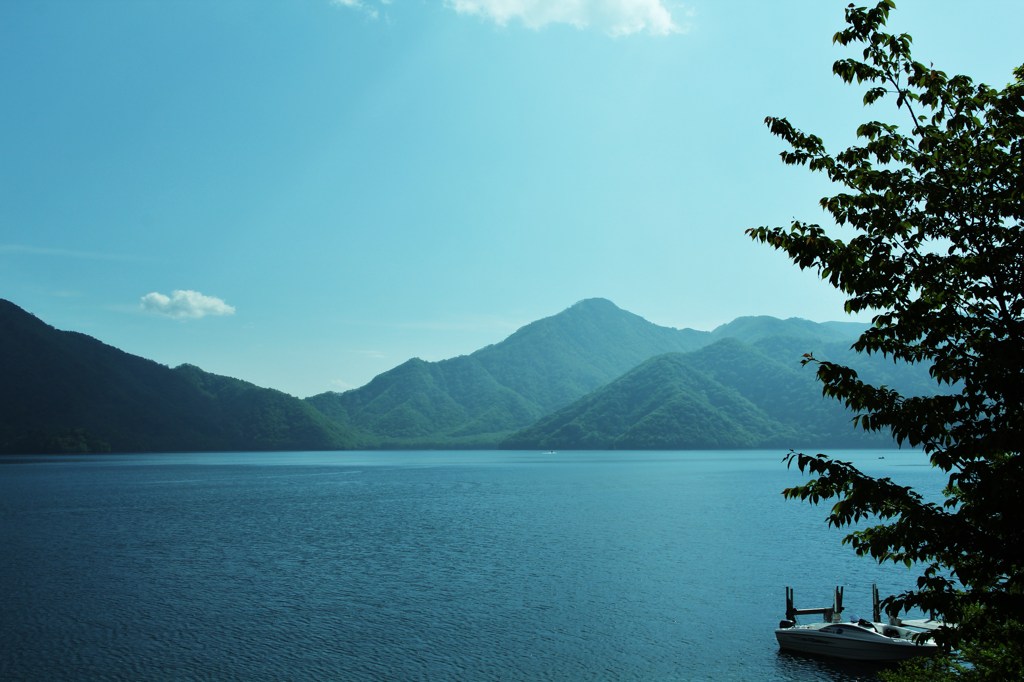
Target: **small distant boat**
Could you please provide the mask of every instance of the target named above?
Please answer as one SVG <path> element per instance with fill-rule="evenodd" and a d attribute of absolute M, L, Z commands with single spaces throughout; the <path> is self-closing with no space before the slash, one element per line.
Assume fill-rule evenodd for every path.
<path fill-rule="evenodd" d="M 862 619 L 855 622 L 823 622 L 801 625 L 789 620 L 782 621 L 775 633 L 781 649 L 805 654 L 850 660 L 882 662 L 899 661 L 919 656 L 932 655 L 938 651 L 938 647 L 934 641 L 917 641 L 915 637 L 924 631 L 901 626 L 870 622 Z"/>

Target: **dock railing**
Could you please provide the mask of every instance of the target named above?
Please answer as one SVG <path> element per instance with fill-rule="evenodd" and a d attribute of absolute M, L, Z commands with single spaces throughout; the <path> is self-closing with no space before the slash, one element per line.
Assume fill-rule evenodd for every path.
<path fill-rule="evenodd" d="M 830 607 L 810 608 L 800 609 L 795 607 L 795 601 L 793 588 L 786 586 L 786 618 L 791 621 L 795 622 L 797 616 L 806 615 L 822 615 L 826 622 L 839 622 L 843 609 L 843 593 L 844 589 L 841 585 L 835 588 L 833 605 Z"/>

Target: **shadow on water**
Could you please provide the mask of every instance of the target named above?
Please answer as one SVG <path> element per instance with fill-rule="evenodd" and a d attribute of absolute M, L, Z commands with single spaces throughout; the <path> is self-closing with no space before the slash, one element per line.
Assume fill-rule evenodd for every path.
<path fill-rule="evenodd" d="M 833 680 L 837 682 L 863 682 L 880 680 L 879 674 L 881 671 L 893 669 L 896 664 L 852 661 L 844 661 L 783 651 L 779 651 L 775 663 L 778 679 L 799 681 L 812 680 Z"/>

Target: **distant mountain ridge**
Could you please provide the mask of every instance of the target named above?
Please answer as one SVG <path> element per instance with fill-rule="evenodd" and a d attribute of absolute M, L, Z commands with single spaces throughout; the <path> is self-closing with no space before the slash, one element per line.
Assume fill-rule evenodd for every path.
<path fill-rule="evenodd" d="M 816 446 L 891 445 L 888 439 L 852 432 L 849 413 L 822 397 L 811 368 L 800 368 L 801 354 L 812 351 L 822 357 L 858 361 L 866 377 L 917 392 L 935 391 L 925 371 L 853 354 L 849 349 L 862 325 L 760 317 L 740 318 L 709 332 L 658 326 L 603 299 L 586 299 L 560 313 L 526 325 L 502 341 L 467 355 L 436 362 L 412 359 L 380 375 L 361 388 L 300 399 L 186 365 L 174 369 L 122 352 L 85 335 L 56 330 L 8 301 L 0 303 L 0 452 L 276 450 L 407 448 L 720 448 Z"/>
<path fill-rule="evenodd" d="M 382 374 L 363 387 L 342 393 L 319 394 L 306 400 L 333 419 L 363 433 L 376 435 L 377 441 L 369 445 L 426 446 L 452 444 L 491 446 L 503 437 L 611 381 L 656 354 L 694 350 L 708 341 L 710 333 L 657 326 L 602 299 L 585 299 L 559 314 L 527 324 L 503 341 L 467 355 L 432 363 L 414 359 Z"/>
<path fill-rule="evenodd" d="M 823 401 L 812 370 L 800 368 L 802 354 L 811 351 L 833 356 L 845 353 L 864 327 L 856 323 L 816 323 L 797 318 L 741 317 L 710 332 L 658 326 L 603 299 L 585 299 L 556 315 L 528 324 L 505 340 L 469 355 L 433 363 L 415 359 L 377 377 L 366 386 L 343 393 L 326 393 L 307 400 L 335 421 L 369 437 L 367 447 L 434 447 L 611 448 L 771 447 L 785 440 L 807 442 L 823 437 L 849 444 L 888 444 L 875 437 L 851 433 L 848 415 L 837 405 Z M 587 417 L 577 414 L 559 427 L 551 420 L 565 419 L 577 400 Z M 761 368 L 775 366 L 773 380 L 755 380 Z M 630 387 L 641 367 L 645 395 Z M 667 359 L 644 365 L 665 354 L 689 354 L 688 359 Z M 791 395 L 799 385 L 799 399 L 778 402 L 776 395 Z M 617 433 L 610 425 L 622 422 L 628 414 L 629 428 Z M 700 391 L 716 393 L 718 400 L 695 400 Z M 774 406 L 791 404 L 793 414 L 779 415 Z M 703 350 L 733 339 L 745 343 L 720 345 L 718 354 Z M 681 423 L 684 413 L 703 424 L 697 433 L 695 423 Z M 586 431 L 586 435 L 568 436 L 573 429 Z M 801 426 L 801 415 L 812 420 Z"/>
<path fill-rule="evenodd" d="M 0 452 L 12 453 L 330 449 L 350 447 L 356 442 L 351 435 L 302 401 L 275 390 L 261 388 L 239 380 L 210 374 L 187 364 L 174 369 L 119 350 L 83 334 L 57 330 L 8 301 L 0 300 Z"/>
<path fill-rule="evenodd" d="M 803 371 L 798 364 L 781 362 L 736 339 L 727 337 L 691 353 L 671 353 L 652 358 L 627 374 L 573 404 L 546 417 L 506 440 L 506 447 L 549 449 L 708 449 L 783 448 L 823 444 L 846 447 L 891 445 L 891 441 L 851 430 L 850 415 L 838 403 L 823 400 L 812 371 Z"/>
<path fill-rule="evenodd" d="M 833 343 L 837 342 L 850 343 L 858 337 L 865 327 L 863 323 L 847 322 L 830 322 L 818 323 L 800 318 L 781 319 L 768 316 L 748 316 L 738 318 L 713 330 L 710 335 L 713 340 L 729 338 L 741 339 L 749 344 L 772 338 L 795 338 L 805 341 L 815 341 L 821 343 Z"/>

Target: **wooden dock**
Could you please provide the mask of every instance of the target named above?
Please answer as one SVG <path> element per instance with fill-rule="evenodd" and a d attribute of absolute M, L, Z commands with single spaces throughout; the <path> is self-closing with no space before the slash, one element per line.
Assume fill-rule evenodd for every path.
<path fill-rule="evenodd" d="M 844 589 L 841 585 L 835 588 L 833 603 L 831 607 L 806 608 L 802 609 L 795 607 L 795 601 L 793 588 L 786 586 L 786 619 L 795 623 L 797 616 L 806 615 L 822 615 L 825 622 L 838 622 L 844 609 L 843 604 L 843 595 Z"/>

